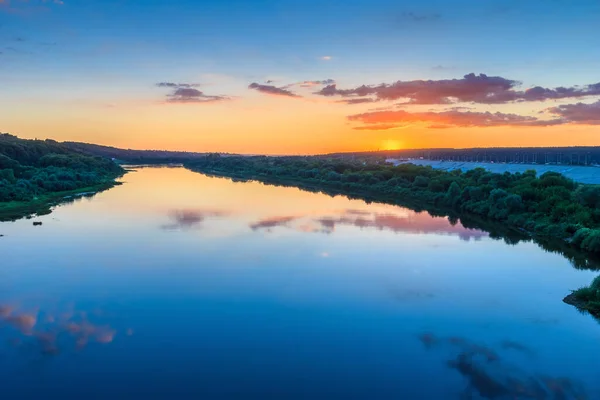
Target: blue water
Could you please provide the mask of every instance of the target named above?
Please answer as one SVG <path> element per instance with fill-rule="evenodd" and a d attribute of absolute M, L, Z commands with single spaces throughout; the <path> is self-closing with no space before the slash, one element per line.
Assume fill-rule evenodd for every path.
<path fill-rule="evenodd" d="M 597 274 L 574 269 L 563 256 L 546 252 L 531 242 L 510 246 L 479 231 L 407 209 L 252 183 L 235 183 L 225 179 L 208 177 L 179 168 L 142 168 L 123 177 L 124 185 L 55 209 L 52 215 L 0 224 L 0 368 L 3 398 L 74 398 L 343 399 L 600 399 L 600 374 L 597 361 L 600 350 L 600 323 L 560 301 L 570 290 L 588 284 Z"/>

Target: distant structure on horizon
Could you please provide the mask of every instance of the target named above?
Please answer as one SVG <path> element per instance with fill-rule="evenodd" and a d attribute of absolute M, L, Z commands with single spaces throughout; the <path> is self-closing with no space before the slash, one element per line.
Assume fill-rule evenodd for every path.
<path fill-rule="evenodd" d="M 414 160 L 446 161 L 472 163 L 494 163 L 517 164 L 558 165 L 572 165 L 587 166 L 600 165 L 600 147 L 550 147 L 548 148 L 482 148 L 460 149 L 417 149 L 395 150 L 372 152 L 341 153 L 331 154 L 331 156 L 378 155 L 403 161 Z"/>

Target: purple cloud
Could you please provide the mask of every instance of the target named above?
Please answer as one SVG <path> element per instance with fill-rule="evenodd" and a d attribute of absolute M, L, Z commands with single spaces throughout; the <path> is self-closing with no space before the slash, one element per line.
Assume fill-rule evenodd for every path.
<path fill-rule="evenodd" d="M 280 88 L 275 86 L 269 85 L 265 85 L 254 82 L 248 86 L 249 89 L 253 89 L 266 94 L 282 96 L 293 97 L 301 97 L 296 94 L 285 88 Z"/>
<path fill-rule="evenodd" d="M 547 111 L 564 119 L 565 121 L 579 124 L 600 125 L 600 101 L 590 104 L 581 103 L 562 105 L 548 109 Z"/>
<path fill-rule="evenodd" d="M 395 128 L 409 125 L 413 123 L 428 123 L 431 128 L 441 129 L 451 127 L 484 127 L 507 126 L 548 126 L 562 124 L 566 122 L 562 119 L 542 120 L 535 117 L 506 113 L 501 113 L 461 111 L 427 112 L 415 112 L 413 113 L 402 110 L 396 111 L 381 111 L 369 112 L 353 115 L 346 117 L 351 121 L 355 121 L 360 122 L 365 125 L 354 128 L 360 130 L 382 130 Z"/>
<path fill-rule="evenodd" d="M 181 83 L 165 82 L 161 82 L 156 84 L 156 86 L 160 87 L 175 88 L 191 88 L 200 87 L 201 85 L 197 83 Z"/>
<path fill-rule="evenodd" d="M 195 88 L 200 86 L 200 84 L 192 83 L 183 83 L 161 82 L 156 84 L 157 87 L 174 89 L 172 93 L 167 95 L 167 103 L 207 103 L 221 101 L 230 99 L 229 97 L 221 95 L 208 95 Z"/>
<path fill-rule="evenodd" d="M 351 89 L 338 89 L 335 84 L 329 85 L 315 93 L 322 96 L 336 96 L 354 98 L 363 98 L 367 96 L 372 96 L 379 101 L 405 100 L 406 104 L 450 104 L 464 102 L 487 104 L 499 104 L 520 101 L 539 101 L 600 95 L 600 83 L 588 85 L 581 87 L 562 87 L 551 89 L 540 87 L 535 87 L 525 90 L 517 90 L 520 82 L 497 76 L 490 76 L 483 74 L 476 75 L 472 72 L 460 79 L 399 81 L 391 84 L 364 85 Z"/>

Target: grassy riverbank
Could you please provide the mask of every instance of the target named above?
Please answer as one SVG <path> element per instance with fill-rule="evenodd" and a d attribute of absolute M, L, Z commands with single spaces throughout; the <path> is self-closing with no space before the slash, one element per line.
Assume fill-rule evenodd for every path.
<path fill-rule="evenodd" d="M 587 311 L 596 318 L 600 319 L 600 275 L 592 282 L 590 286 L 581 288 L 573 292 L 564 299 L 565 303 L 572 305 L 583 311 Z"/>
<path fill-rule="evenodd" d="M 31 215 L 48 213 L 53 205 L 89 192 L 94 193 L 114 186 L 116 179 L 124 174 L 125 170 L 110 159 L 84 154 L 52 140 L 24 140 L 8 134 L 0 134 L 0 221 L 11 220 Z"/>
<path fill-rule="evenodd" d="M 91 196 L 120 184 L 119 182 L 114 181 L 110 181 L 93 186 L 85 187 L 74 190 L 49 193 L 35 197 L 31 200 L 25 201 L 20 201 L 0 202 L 0 222 L 5 221 L 11 221 L 22 218 L 37 215 L 44 215 L 49 214 L 54 206 L 74 200 L 83 197 Z"/>

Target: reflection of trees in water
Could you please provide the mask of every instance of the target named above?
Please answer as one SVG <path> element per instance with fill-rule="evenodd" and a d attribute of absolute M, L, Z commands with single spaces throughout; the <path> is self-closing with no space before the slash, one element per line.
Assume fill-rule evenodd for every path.
<path fill-rule="evenodd" d="M 579 400 L 589 399 L 585 389 L 582 384 L 570 378 L 564 377 L 554 377 L 538 374 L 531 374 L 514 367 L 503 359 L 497 350 L 490 347 L 477 344 L 461 337 L 454 337 L 442 338 L 430 333 L 419 334 L 419 339 L 428 351 L 439 350 L 452 355 L 446 362 L 447 366 L 465 378 L 468 383 L 466 388 L 462 395 L 464 399 L 482 398 L 487 399 Z M 516 352 L 527 358 L 532 358 L 537 356 L 534 350 L 523 344 L 512 341 L 504 341 L 498 345 L 503 350 L 507 352 Z"/>
<path fill-rule="evenodd" d="M 107 188 L 91 192 L 80 193 L 59 198 L 48 203 L 38 204 L 33 203 L 29 205 L 24 203 L 23 208 L 11 213 L 0 214 L 0 222 L 12 222 L 23 219 L 30 219 L 36 216 L 41 216 L 51 214 L 53 207 L 74 204 L 81 202 L 85 200 L 90 200 L 100 193 L 110 189 L 108 186 Z"/>
<path fill-rule="evenodd" d="M 436 207 L 431 205 L 398 198 L 394 196 L 388 196 L 380 195 L 374 196 L 368 193 L 350 193 L 336 189 L 317 187 L 300 182 L 294 182 L 289 184 L 263 180 L 262 183 L 274 186 L 299 188 L 305 191 L 324 194 L 333 197 L 341 195 L 353 200 L 361 200 L 369 204 L 373 202 L 403 206 L 417 212 L 425 212 L 434 217 L 447 217 L 451 224 L 460 223 L 465 229 L 484 231 L 488 233 L 490 238 L 503 241 L 509 245 L 515 245 L 522 242 L 534 242 L 546 251 L 562 255 L 577 269 L 600 270 L 600 257 L 596 255 L 573 248 L 563 241 L 548 239 L 541 236 L 532 237 L 529 233 L 509 227 L 504 224 L 492 222 L 476 216 L 463 213 L 459 214 L 453 210 Z M 233 180 L 247 182 L 249 179 L 239 179 L 233 178 Z"/>

